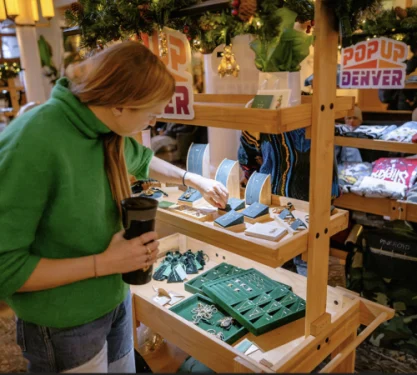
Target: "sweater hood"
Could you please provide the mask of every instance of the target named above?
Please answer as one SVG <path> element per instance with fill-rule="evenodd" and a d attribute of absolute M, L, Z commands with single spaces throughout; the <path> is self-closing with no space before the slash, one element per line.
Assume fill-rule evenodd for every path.
<path fill-rule="evenodd" d="M 112 132 L 103 122 L 99 120 L 91 110 L 87 106 L 80 102 L 78 98 L 69 89 L 71 82 L 65 77 L 58 80 L 52 91 L 51 98 L 52 101 L 58 101 L 66 116 L 68 117 L 75 127 L 87 137 L 93 139 L 105 134 Z"/>

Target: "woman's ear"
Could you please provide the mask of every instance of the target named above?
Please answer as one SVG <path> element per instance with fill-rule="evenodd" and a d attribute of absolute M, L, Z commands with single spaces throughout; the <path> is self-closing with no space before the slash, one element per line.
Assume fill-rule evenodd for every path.
<path fill-rule="evenodd" d="M 111 110 L 114 116 L 116 117 L 120 117 L 122 114 L 123 108 L 119 108 L 121 107 L 117 108 L 112 108 Z"/>

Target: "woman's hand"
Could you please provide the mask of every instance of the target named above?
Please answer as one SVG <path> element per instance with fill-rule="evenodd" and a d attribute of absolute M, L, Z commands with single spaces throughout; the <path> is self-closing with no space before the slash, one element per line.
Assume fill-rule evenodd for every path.
<path fill-rule="evenodd" d="M 122 230 L 113 236 L 108 248 L 102 253 L 96 256 L 96 266 L 97 276 L 102 276 L 129 272 L 148 267 L 154 263 L 157 258 L 159 242 L 156 240 L 158 235 L 154 232 L 146 233 L 136 238 L 127 241 L 123 236 L 125 230 Z"/>
<path fill-rule="evenodd" d="M 229 193 L 224 185 L 217 181 L 205 178 L 195 174 L 192 174 L 192 182 L 191 186 L 198 190 L 202 195 L 204 199 L 212 205 L 219 208 L 225 208 L 229 197 Z"/>

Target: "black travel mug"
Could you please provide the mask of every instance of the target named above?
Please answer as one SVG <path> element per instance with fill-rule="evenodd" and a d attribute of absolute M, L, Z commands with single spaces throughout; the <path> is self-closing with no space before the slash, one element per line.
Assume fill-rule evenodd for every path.
<path fill-rule="evenodd" d="M 158 205 L 158 201 L 154 199 L 142 197 L 132 197 L 121 201 L 123 225 L 125 229 L 124 239 L 130 240 L 145 233 L 154 231 L 155 227 L 155 219 Z M 140 269 L 122 274 L 122 278 L 125 283 L 132 285 L 142 285 L 151 281 L 153 267 L 151 264 L 148 268 Z"/>

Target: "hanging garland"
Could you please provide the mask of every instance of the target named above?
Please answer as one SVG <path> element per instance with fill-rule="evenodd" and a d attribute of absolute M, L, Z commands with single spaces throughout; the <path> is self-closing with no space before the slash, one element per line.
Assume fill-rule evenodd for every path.
<path fill-rule="evenodd" d="M 20 64 L 16 63 L 9 64 L 6 62 L 2 64 L 0 64 L 0 79 L 2 80 L 6 80 L 17 77 L 18 76 L 21 69 Z"/>
<path fill-rule="evenodd" d="M 342 41 L 342 45 L 345 47 L 353 44 L 352 36 L 354 31 L 358 29 L 363 19 L 371 18 L 380 12 L 382 8 L 381 0 L 323 0 L 324 4 L 329 8 L 333 10 L 336 16 L 334 26 L 340 33 Z"/>
<path fill-rule="evenodd" d="M 401 40 L 410 46 L 413 50 L 417 49 L 417 7 L 413 7 L 405 9 L 397 7 L 392 9 L 383 11 L 376 15 L 373 19 L 369 19 L 364 22 L 361 28 L 363 32 L 362 34 L 358 34 L 357 39 L 363 39 L 367 37 L 374 37 L 387 36 L 397 40 Z"/>
<path fill-rule="evenodd" d="M 192 43 L 193 48 L 204 53 L 211 53 L 218 45 L 229 42 L 234 36 L 250 33 L 263 40 L 272 40 L 281 32 L 280 28 L 281 18 L 275 11 L 285 6 L 295 12 L 300 23 L 314 18 L 314 3 L 310 0 L 230 0 L 230 9 L 226 9 L 221 12 L 208 12 L 198 17 L 191 17 L 171 18 L 170 16 L 173 12 L 200 2 L 201 0 L 119 0 L 112 1 L 102 0 L 79 0 L 66 11 L 66 18 L 69 26 L 78 26 L 81 30 L 83 47 L 92 48 L 102 48 L 105 44 L 115 40 L 137 39 L 141 33 L 151 33 L 155 30 L 159 30 L 165 26 L 184 32 Z"/>

